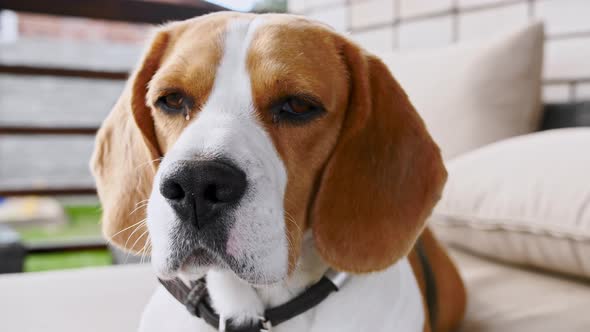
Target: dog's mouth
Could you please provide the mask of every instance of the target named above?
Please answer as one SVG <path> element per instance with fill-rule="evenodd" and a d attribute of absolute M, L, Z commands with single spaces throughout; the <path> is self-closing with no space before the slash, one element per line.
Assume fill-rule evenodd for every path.
<path fill-rule="evenodd" d="M 258 245 L 254 245 L 236 233 L 227 219 L 224 224 L 219 224 L 214 227 L 205 228 L 198 231 L 187 226 L 187 223 L 178 223 L 177 229 L 170 236 L 169 248 L 166 257 L 162 257 L 164 261 L 157 269 L 163 279 L 175 278 L 179 276 L 190 279 L 198 279 L 204 276 L 211 270 L 219 270 L 230 271 L 238 278 L 249 284 L 271 284 L 281 281 L 286 275 L 286 269 L 277 263 L 278 268 L 271 265 L 267 265 L 266 261 L 281 262 L 285 255 L 275 248 L 282 248 L 279 238 L 269 240 Z M 278 243 L 276 247 L 270 244 L 274 242 Z"/>
<path fill-rule="evenodd" d="M 261 277 L 259 273 L 252 268 L 243 263 L 241 263 L 231 257 L 213 252 L 209 249 L 200 247 L 187 254 L 182 258 L 178 257 L 179 258 L 176 262 L 172 264 L 170 277 L 181 275 L 191 280 L 195 280 L 204 276 L 211 269 L 218 269 L 232 271 L 238 278 L 251 285 L 267 286 L 283 280 L 278 278 Z"/>
<path fill-rule="evenodd" d="M 217 262 L 214 256 L 206 250 L 202 248 L 194 250 L 192 254 L 188 255 L 187 257 L 181 265 L 181 270 L 186 268 L 188 266 L 208 266 L 212 265 Z"/>
<path fill-rule="evenodd" d="M 173 266 L 174 274 L 181 274 L 192 279 L 195 278 L 199 278 L 203 276 L 212 268 L 219 269 L 230 270 L 239 276 L 240 274 L 240 265 L 235 260 L 229 259 L 224 255 L 205 247 L 199 247 L 184 255 L 179 255 L 179 258 Z"/>
<path fill-rule="evenodd" d="M 174 269 L 176 273 L 181 273 L 187 276 L 194 277 L 200 277 L 206 273 L 209 268 L 227 266 L 218 255 L 204 248 L 200 247 L 187 254 L 182 258 L 178 260 Z"/>

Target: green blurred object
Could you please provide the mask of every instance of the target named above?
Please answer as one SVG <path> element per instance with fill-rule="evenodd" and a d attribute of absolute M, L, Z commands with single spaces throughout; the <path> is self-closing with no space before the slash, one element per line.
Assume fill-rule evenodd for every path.
<path fill-rule="evenodd" d="M 66 241 L 73 238 L 78 239 L 91 238 L 95 239 L 101 237 L 101 230 L 99 222 L 101 213 L 99 206 L 64 206 L 64 210 L 68 216 L 69 220 L 66 225 L 53 228 L 41 227 L 30 227 L 17 230 L 21 236 L 23 242 L 28 243 L 39 241 Z"/>
<path fill-rule="evenodd" d="M 67 205 L 63 207 L 68 217 L 68 223 L 54 227 L 48 227 L 38 226 L 22 228 L 18 230 L 23 242 L 27 244 L 55 242 L 66 243 L 73 240 L 78 241 L 86 239 L 96 239 L 102 237 L 100 223 L 99 223 L 101 212 L 100 207 L 96 205 Z M 113 261 L 111 253 L 107 248 L 103 250 L 84 250 L 72 252 L 58 252 L 29 254 L 25 259 L 24 272 L 32 272 L 78 268 L 93 266 L 100 266 L 111 265 Z"/>
<path fill-rule="evenodd" d="M 106 250 L 89 250 L 74 252 L 63 252 L 49 253 L 29 254 L 25 259 L 24 272 L 33 272 L 68 269 L 95 266 L 104 266 L 112 264 L 112 257 L 110 251 L 105 249 Z"/>

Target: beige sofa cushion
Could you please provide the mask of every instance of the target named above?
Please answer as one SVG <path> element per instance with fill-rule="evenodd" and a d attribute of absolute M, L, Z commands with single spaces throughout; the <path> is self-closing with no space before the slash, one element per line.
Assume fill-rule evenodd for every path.
<path fill-rule="evenodd" d="M 537 133 L 510 139 L 484 147 L 448 162 L 449 178 L 441 200 L 434 210 L 431 221 L 436 232 L 442 240 L 474 252 L 503 260 L 583 277 L 590 278 L 590 128 L 570 128 Z"/>
<path fill-rule="evenodd" d="M 588 332 L 590 325 L 590 316 L 587 311 L 590 306 L 590 284 L 575 280 L 553 276 L 535 271 L 523 269 L 477 257 L 452 249 L 451 254 L 457 264 L 466 284 L 468 295 L 468 304 L 466 316 L 461 328 L 458 332 L 553 332 L 559 331 L 576 332 Z"/>
<path fill-rule="evenodd" d="M 470 150 L 501 139 L 531 132 L 537 128 L 540 117 L 541 72 L 543 48 L 543 27 L 539 22 L 525 28 L 497 38 L 476 43 L 457 44 L 447 47 L 434 50 L 379 54 L 401 85 L 405 89 L 414 105 L 425 121 L 429 130 L 441 148 L 445 159 L 453 157 Z"/>
<path fill-rule="evenodd" d="M 137 330 L 141 314 L 158 283 L 149 265 L 127 265 L 100 268 L 6 275 L 0 275 L 0 331 L 29 332 L 128 332 Z"/>

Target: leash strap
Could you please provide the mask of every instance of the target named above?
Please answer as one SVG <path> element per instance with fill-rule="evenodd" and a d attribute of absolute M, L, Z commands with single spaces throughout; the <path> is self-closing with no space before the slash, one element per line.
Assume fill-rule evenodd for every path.
<path fill-rule="evenodd" d="M 320 303 L 333 292 L 337 291 L 344 283 L 349 276 L 345 273 L 341 273 L 330 271 L 326 275 L 305 291 L 291 300 L 279 306 L 265 310 L 264 317 L 260 317 L 258 321 L 244 326 L 234 326 L 230 320 L 222 322 L 220 317 L 211 307 L 205 279 L 203 278 L 191 283 L 190 287 L 186 285 L 183 281 L 179 279 L 165 280 L 159 279 L 160 283 L 180 302 L 184 304 L 189 312 L 193 315 L 204 320 L 210 325 L 219 331 L 230 332 L 252 332 L 271 331 L 271 328 L 307 311 Z"/>
<path fill-rule="evenodd" d="M 436 325 L 438 308 L 437 303 L 438 294 L 436 286 L 436 281 L 433 270 L 426 253 L 423 242 L 421 237 L 417 242 L 415 247 L 424 274 L 426 303 L 428 308 L 429 318 L 432 327 Z"/>

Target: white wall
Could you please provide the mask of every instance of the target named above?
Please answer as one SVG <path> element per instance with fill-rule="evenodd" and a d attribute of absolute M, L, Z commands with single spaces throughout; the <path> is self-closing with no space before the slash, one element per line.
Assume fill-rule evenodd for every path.
<path fill-rule="evenodd" d="M 289 11 L 317 19 L 333 26 L 339 31 L 349 34 L 352 38 L 369 50 L 377 51 L 423 49 L 438 47 L 460 41 L 487 38 L 491 35 L 523 25 L 532 20 L 543 20 L 546 24 L 546 38 L 544 76 L 544 99 L 548 102 L 561 102 L 583 100 L 590 100 L 590 0 L 289 0 Z"/>

